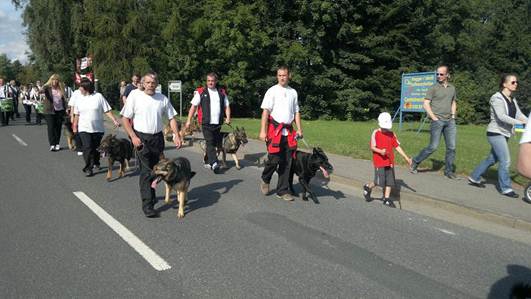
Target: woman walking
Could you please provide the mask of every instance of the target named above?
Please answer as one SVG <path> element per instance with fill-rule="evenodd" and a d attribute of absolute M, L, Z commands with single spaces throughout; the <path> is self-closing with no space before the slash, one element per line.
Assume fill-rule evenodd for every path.
<path fill-rule="evenodd" d="M 112 113 L 111 108 L 107 101 L 101 94 L 96 92 L 93 83 L 87 78 L 83 78 L 80 83 L 79 90 L 82 96 L 76 102 L 74 106 L 74 118 L 73 129 L 74 133 L 79 133 L 82 146 L 83 156 L 85 163 L 83 170 L 87 176 L 92 176 L 94 166 L 100 166 L 99 160 L 100 156 L 98 149 L 104 133 L 104 129 L 103 114 L 107 115 L 113 122 L 116 127 L 120 125 Z"/>
<path fill-rule="evenodd" d="M 62 125 L 65 114 L 66 106 L 66 102 L 64 94 L 64 85 L 60 80 L 59 75 L 53 74 L 45 84 L 43 87 L 43 91 L 45 96 L 43 101 L 44 107 L 43 113 L 48 127 L 48 138 L 50 146 L 50 151 L 59 151 L 60 147 L 59 143 Z"/>
<path fill-rule="evenodd" d="M 492 148 L 487 158 L 482 161 L 468 178 L 470 184 L 477 187 L 483 187 L 481 176 L 488 168 L 498 162 L 498 187 L 501 194 L 513 198 L 520 197 L 512 190 L 512 184 L 509 172 L 509 168 L 511 163 L 508 142 L 509 138 L 514 134 L 514 125 L 526 123 L 528 119 L 520 110 L 516 100 L 512 95 L 516 90 L 518 85 L 518 81 L 515 74 L 505 74 L 501 77 L 500 86 L 500 91 L 494 94 L 490 99 L 490 122 L 487 128 L 487 139 Z"/>

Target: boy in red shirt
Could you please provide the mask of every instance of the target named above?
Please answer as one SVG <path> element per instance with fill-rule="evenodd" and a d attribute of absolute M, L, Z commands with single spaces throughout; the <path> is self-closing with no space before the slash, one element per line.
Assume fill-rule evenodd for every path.
<path fill-rule="evenodd" d="M 381 186 L 384 192 L 383 204 L 389 207 L 396 208 L 393 202 L 390 198 L 391 188 L 395 186 L 394 161 L 394 148 L 407 161 L 408 165 L 411 165 L 412 161 L 405 153 L 400 146 L 400 144 L 395 134 L 391 131 L 392 125 L 392 120 L 390 114 L 385 111 L 378 116 L 378 124 L 380 128 L 373 131 L 371 138 L 370 147 L 373 153 L 373 163 L 375 170 L 374 182 L 371 182 L 364 185 L 363 190 L 363 194 L 367 202 L 372 201 L 371 194 L 372 189 L 376 186 Z"/>

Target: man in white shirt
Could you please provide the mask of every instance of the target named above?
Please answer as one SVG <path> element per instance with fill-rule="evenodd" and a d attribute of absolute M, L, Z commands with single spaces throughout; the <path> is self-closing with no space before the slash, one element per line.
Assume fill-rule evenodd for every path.
<path fill-rule="evenodd" d="M 5 101 L 8 96 L 7 87 L 8 86 L 4 85 L 4 79 L 0 77 L 0 101 Z M 0 108 L 0 118 L 1 126 L 6 126 L 9 124 L 10 112 L 2 111 Z"/>
<path fill-rule="evenodd" d="M 520 141 L 520 146 L 517 165 L 518 170 L 520 174 L 530 179 L 531 179 L 531 112 L 528 118 L 528 122 L 526 125 L 524 133 Z"/>
<path fill-rule="evenodd" d="M 78 102 L 82 100 L 84 96 L 83 96 L 79 88 L 73 92 L 69 98 L 67 105 L 68 107 L 67 111 L 69 112 L 69 117 L 66 119 L 70 121 L 65 121 L 65 126 L 72 125 L 74 122 L 75 115 L 74 112 L 76 106 Z M 74 141 L 76 149 L 78 156 L 82 156 L 82 142 L 80 137 L 79 134 L 75 134 L 74 137 Z"/>
<path fill-rule="evenodd" d="M 153 166 L 159 162 L 160 156 L 163 152 L 164 148 L 163 125 L 163 116 L 168 117 L 174 136 L 174 143 L 178 149 L 181 145 L 179 132 L 177 129 L 177 123 L 173 117 L 177 114 L 167 97 L 160 93 L 155 92 L 158 82 L 156 73 L 146 73 L 143 78 L 143 84 L 144 90 L 129 94 L 121 113 L 123 126 L 130 138 L 139 155 L 140 173 L 139 177 L 140 193 L 142 204 L 142 209 L 146 217 L 158 217 L 159 213 L 153 209 L 156 201 L 155 190 L 151 186 L 151 182 L 154 178 L 151 173 Z M 134 130 L 131 125 L 131 120 L 134 120 Z"/>
<path fill-rule="evenodd" d="M 267 195 L 269 192 L 269 185 L 273 174 L 276 171 L 278 175 L 278 180 L 276 192 L 278 197 L 287 201 L 293 201 L 294 199 L 289 190 L 289 177 L 292 158 L 297 146 L 296 136 L 303 137 L 298 101 L 298 96 L 296 91 L 288 85 L 290 73 L 288 67 L 282 66 L 277 69 L 277 78 L 278 84 L 268 89 L 264 97 L 261 107 L 263 109 L 261 123 L 259 138 L 267 143 L 268 158 L 262 174 L 262 181 L 260 187 L 262 194 Z M 296 134 L 292 124 L 295 122 L 297 129 Z"/>
<path fill-rule="evenodd" d="M 217 87 L 217 74 L 210 72 L 207 76 L 207 89 L 201 87 L 197 88 L 192 99 L 187 121 L 184 127 L 188 128 L 197 109 L 198 112 L 198 120 L 202 127 L 203 134 L 206 144 L 206 158 L 205 165 L 212 169 L 214 173 L 218 174 L 220 169 L 216 151 L 216 147 L 220 147 L 222 142 L 221 129 L 223 122 L 223 110 L 225 113 L 225 123 L 230 124 L 231 112 L 227 95 L 224 89 Z"/>

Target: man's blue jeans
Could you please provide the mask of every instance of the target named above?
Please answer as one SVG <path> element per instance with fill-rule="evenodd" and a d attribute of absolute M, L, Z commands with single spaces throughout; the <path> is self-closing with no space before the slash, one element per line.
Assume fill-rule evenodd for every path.
<path fill-rule="evenodd" d="M 480 181 L 480 176 L 491 166 L 498 162 L 499 162 L 498 169 L 498 184 L 500 191 L 504 194 L 513 191 L 511 179 L 509 173 L 509 168 L 511 163 L 507 137 L 500 135 L 494 136 L 487 136 L 488 141 L 491 145 L 491 150 L 488 156 L 478 165 L 470 176 L 475 181 Z"/>
<path fill-rule="evenodd" d="M 435 152 L 438 146 L 440 141 L 441 135 L 444 135 L 445 142 L 446 146 L 445 165 L 445 176 L 453 172 L 453 164 L 455 159 L 456 141 L 456 127 L 455 120 L 452 119 L 447 121 L 442 120 L 432 121 L 430 128 L 430 144 L 420 152 L 417 156 L 413 158 L 413 162 L 418 165 L 427 158 L 434 152 Z"/>

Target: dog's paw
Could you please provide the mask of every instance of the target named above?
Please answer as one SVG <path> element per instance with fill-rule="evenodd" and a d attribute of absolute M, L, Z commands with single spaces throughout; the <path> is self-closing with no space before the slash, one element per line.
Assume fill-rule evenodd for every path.
<path fill-rule="evenodd" d="M 185 214 L 184 211 L 179 211 L 177 217 L 180 218 L 184 218 Z"/>
<path fill-rule="evenodd" d="M 238 165 L 239 166 L 236 166 L 237 171 L 238 170 L 241 170 L 242 167 Z"/>

